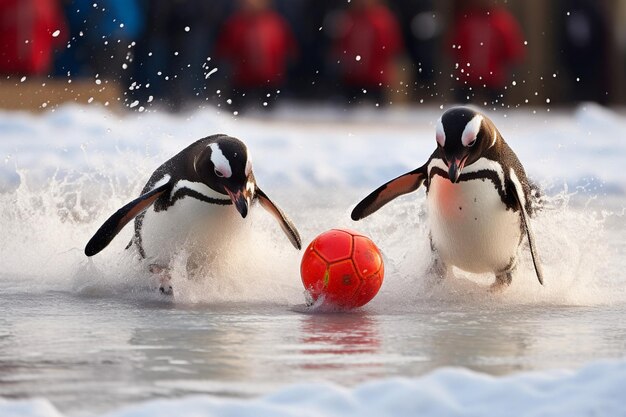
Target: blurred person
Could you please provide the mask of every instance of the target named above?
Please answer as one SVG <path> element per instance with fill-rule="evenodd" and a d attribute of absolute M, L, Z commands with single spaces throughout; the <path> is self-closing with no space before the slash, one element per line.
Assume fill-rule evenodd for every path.
<path fill-rule="evenodd" d="M 520 27 L 514 16 L 504 8 L 494 4 L 493 0 L 465 0 L 460 2 L 460 9 L 456 15 L 452 24 L 449 44 L 455 61 L 455 77 L 457 84 L 455 91 L 457 100 L 468 102 L 475 98 L 485 99 L 491 103 L 501 102 L 506 86 L 509 81 L 513 67 L 521 63 L 525 57 L 524 42 Z"/>
<path fill-rule="evenodd" d="M 436 14 L 434 0 L 396 0 L 392 4 L 401 25 L 407 52 L 412 64 L 413 73 L 412 77 L 420 88 L 431 87 L 435 79 L 435 71 L 438 46 L 441 30 L 440 17 Z"/>
<path fill-rule="evenodd" d="M 565 78 L 568 82 L 568 91 L 570 98 L 576 101 L 592 100 L 605 105 L 608 100 L 610 70 L 608 55 L 609 31 L 610 23 L 601 3 L 596 0 L 566 0 L 557 5 L 559 37 L 559 44 L 565 69 Z"/>
<path fill-rule="evenodd" d="M 47 75 L 52 68 L 54 49 L 62 45 L 67 38 L 66 25 L 60 6 L 56 0 L 0 0 L 0 73 L 20 75 Z"/>
<path fill-rule="evenodd" d="M 334 47 L 334 53 L 339 59 L 339 67 L 340 77 L 344 87 L 344 94 L 348 102 L 373 101 L 378 104 L 384 104 L 384 94 L 392 79 L 394 61 L 403 48 L 400 27 L 395 17 L 382 0 L 353 0 L 339 23 L 338 32 Z"/>
<path fill-rule="evenodd" d="M 233 90 L 232 96 L 228 97 L 234 110 L 240 111 L 249 106 L 268 108 L 274 104 L 279 90 L 285 86 L 289 62 L 297 56 L 297 45 L 293 34 L 287 23 L 273 8 L 271 0 L 239 0 L 237 10 L 228 18 L 219 34 L 216 46 L 216 55 L 230 66 L 230 80 Z"/>
<path fill-rule="evenodd" d="M 332 86 L 328 75 L 327 54 L 330 43 L 330 38 L 326 30 L 325 19 L 331 11 L 337 8 L 337 0 L 274 0 L 276 9 L 287 21 L 292 29 L 300 50 L 307 52 L 298 55 L 298 59 L 289 68 L 287 93 L 305 99 L 328 99 Z"/>
<path fill-rule="evenodd" d="M 177 111 L 209 99 L 211 95 L 209 88 L 215 86 L 221 74 L 210 71 L 217 66 L 213 60 L 213 49 L 218 30 L 219 22 L 223 20 L 230 8 L 231 0 L 142 0 L 142 7 L 146 20 L 147 29 L 137 43 L 133 73 L 133 79 L 140 87 L 133 90 L 132 95 L 146 106 L 157 104 L 165 105 L 167 109 Z"/>
<path fill-rule="evenodd" d="M 137 0 L 99 0 L 95 2 L 91 0 L 64 0 L 64 6 L 65 14 L 68 20 L 70 41 L 69 48 L 62 49 L 56 58 L 56 75 L 63 76 L 78 76 L 93 77 L 97 76 L 102 79 L 116 81 L 126 86 L 130 77 L 130 72 L 128 68 L 132 59 L 130 46 L 137 39 L 144 27 L 144 21 Z"/>

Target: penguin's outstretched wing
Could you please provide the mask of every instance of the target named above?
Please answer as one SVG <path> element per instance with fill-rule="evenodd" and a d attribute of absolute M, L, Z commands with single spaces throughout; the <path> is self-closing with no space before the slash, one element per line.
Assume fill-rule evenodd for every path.
<path fill-rule="evenodd" d="M 518 188 L 515 183 L 510 180 L 507 189 L 510 190 L 516 201 L 520 211 L 520 215 L 527 237 L 534 267 L 538 280 L 541 285 L 544 285 L 543 272 L 541 264 L 538 257 L 535 244 L 534 235 L 530 226 L 528 214 L 520 196 L 523 191 Z"/>
<path fill-rule="evenodd" d="M 98 253 L 106 247 L 127 223 L 151 206 L 161 195 L 171 189 L 171 184 L 168 182 L 142 195 L 121 208 L 104 222 L 103 224 L 89 241 L 85 248 L 85 256 L 92 256 Z"/>
<path fill-rule="evenodd" d="M 370 194 L 361 201 L 357 205 L 353 210 L 351 214 L 352 220 L 356 221 L 364 218 L 375 212 L 392 200 L 400 196 L 414 191 L 418 189 L 426 178 L 427 174 L 426 165 L 423 166 L 398 177 L 384 184 Z"/>
<path fill-rule="evenodd" d="M 279 223 L 283 231 L 296 249 L 301 250 L 301 238 L 296 228 L 293 223 L 279 207 L 275 205 L 263 191 L 257 187 L 255 193 L 262 207 L 275 217 Z"/>

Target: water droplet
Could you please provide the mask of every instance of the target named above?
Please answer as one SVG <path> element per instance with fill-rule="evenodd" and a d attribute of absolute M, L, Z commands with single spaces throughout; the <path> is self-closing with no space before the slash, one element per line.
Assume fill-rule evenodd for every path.
<path fill-rule="evenodd" d="M 217 67 L 212 69 L 206 74 L 205 79 L 207 79 L 212 75 L 218 71 L 218 68 Z"/>
<path fill-rule="evenodd" d="M 360 61 L 361 60 L 361 56 L 360 55 L 356 55 L 355 59 L 356 61 Z"/>
<path fill-rule="evenodd" d="M 190 27 L 188 26 L 187 26 L 184 28 L 185 32 L 189 32 L 190 31 Z"/>
<path fill-rule="evenodd" d="M 52 33 L 52 37 L 56 37 L 55 38 L 59 36 L 60 34 L 60 30 L 56 29 L 58 30 L 56 30 Z"/>

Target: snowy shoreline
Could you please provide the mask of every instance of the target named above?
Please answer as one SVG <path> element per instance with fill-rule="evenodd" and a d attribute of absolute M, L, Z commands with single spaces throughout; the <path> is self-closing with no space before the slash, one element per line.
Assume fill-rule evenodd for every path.
<path fill-rule="evenodd" d="M 423 417 L 457 416 L 470 417 L 509 416 L 528 417 L 541 415 L 552 416 L 584 417 L 592 415 L 605 416 L 626 415 L 626 401 L 623 396 L 623 388 L 626 383 L 626 361 L 598 361 L 574 371 L 557 370 L 553 371 L 519 373 L 502 377 L 495 377 L 460 368 L 441 368 L 420 378 L 394 378 L 364 383 L 354 388 L 347 388 L 328 383 L 302 383 L 281 389 L 272 394 L 250 399 L 221 398 L 212 396 L 193 396 L 176 399 L 155 400 L 92 416 L 113 417 L 205 417 L 229 416 L 234 417 L 310 417 L 418 416 Z M 64 417 L 53 405 L 46 399 L 26 399 L 22 400 L 0 400 L 0 415 L 4 417 Z"/>
<path fill-rule="evenodd" d="M 20 183 L 19 172 L 28 172 L 27 177 L 36 182 L 73 173 L 109 174 L 113 178 L 130 180 L 149 174 L 153 168 L 196 139 L 220 132 L 236 136 L 248 144 L 254 159 L 256 176 L 271 187 L 300 187 L 369 188 L 421 164 L 434 149 L 434 125 L 443 110 L 436 107 L 403 108 L 397 111 L 358 109 L 349 112 L 313 107 L 282 108 L 274 113 L 257 113 L 237 118 L 212 108 L 176 115 L 154 112 L 115 114 L 102 107 L 67 105 L 50 112 L 37 115 L 20 112 L 0 112 L 0 155 L 4 156 L 4 164 L 0 164 L 0 191 L 14 189 Z M 487 111 L 524 164 L 531 178 L 544 183 L 547 188 L 577 190 L 591 194 L 626 194 L 626 181 L 621 166 L 626 153 L 626 144 L 616 138 L 615 133 L 626 129 L 626 117 L 619 112 L 588 103 L 571 110 L 522 109 Z"/>

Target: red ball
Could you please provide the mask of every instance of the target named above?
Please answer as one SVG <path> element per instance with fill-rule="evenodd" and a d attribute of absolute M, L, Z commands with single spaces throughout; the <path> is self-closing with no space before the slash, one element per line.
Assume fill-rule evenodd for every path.
<path fill-rule="evenodd" d="M 383 282 L 384 268 L 382 256 L 375 244 L 367 237 L 355 231 L 343 229 L 332 229 L 317 236 L 309 245 L 304 253 L 301 263 L 301 273 L 302 281 L 313 303 L 323 296 L 323 305 L 332 308 L 349 309 L 362 306 L 369 302 L 378 292 Z"/>

